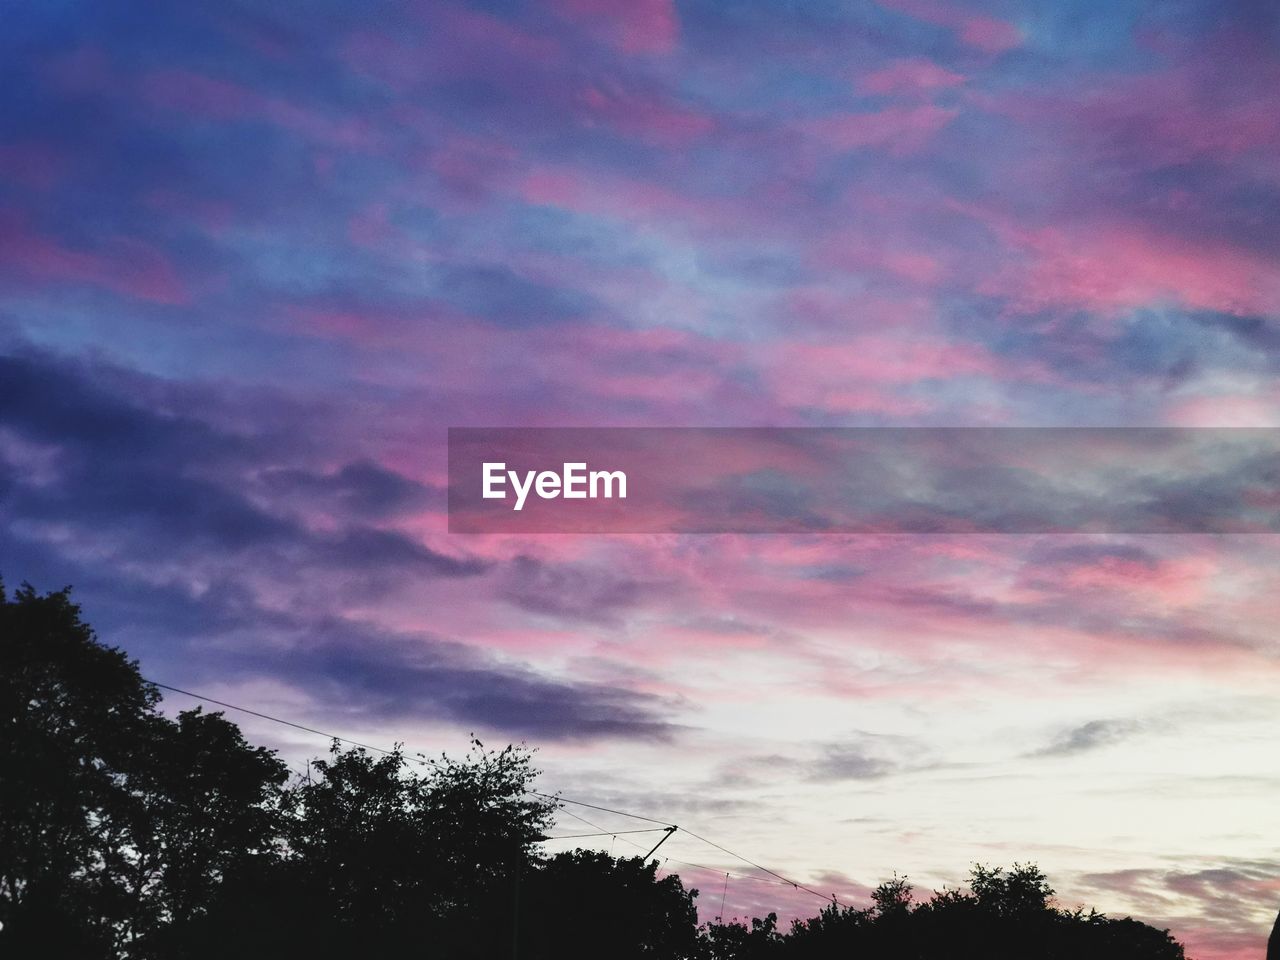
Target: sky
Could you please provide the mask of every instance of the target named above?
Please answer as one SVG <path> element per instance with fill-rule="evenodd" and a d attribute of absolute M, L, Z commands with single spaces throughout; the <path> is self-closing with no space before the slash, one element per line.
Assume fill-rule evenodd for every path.
<path fill-rule="evenodd" d="M 534 745 L 547 790 L 677 823 L 816 889 L 855 903 L 896 870 L 925 891 L 961 885 L 971 863 L 1038 862 L 1067 906 L 1086 904 L 1172 928 L 1198 960 L 1257 958 L 1280 898 L 1277 834 L 1280 543 L 1265 535 L 449 535 L 445 522 L 446 428 L 474 426 L 1280 426 L 1280 19 L 1272 2 L 904 0 L 730 3 L 701 0 L 343 3 L 226 2 L 219 4 L 45 2 L 9 12 L 0 57 L 0 574 L 48 590 L 71 584 L 100 635 L 138 657 L 147 677 L 370 742 L 461 754 L 468 736 Z M 808 913 L 822 904 L 679 832 L 663 865 L 702 889 L 703 916 Z M 298 764 L 325 748 L 307 735 L 243 716 L 245 729 Z M 578 808 L 607 831 L 637 823 Z"/>

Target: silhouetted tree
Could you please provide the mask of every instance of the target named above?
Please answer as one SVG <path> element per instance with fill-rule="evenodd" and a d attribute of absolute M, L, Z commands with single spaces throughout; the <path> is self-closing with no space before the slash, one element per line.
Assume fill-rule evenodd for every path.
<path fill-rule="evenodd" d="M 811 919 L 795 920 L 786 936 L 761 937 L 741 924 L 706 926 L 703 933 L 708 956 L 717 960 L 742 960 L 769 957 L 808 960 L 988 960 L 1183 960 L 1182 948 L 1167 933 L 1130 919 L 1112 920 L 1095 912 L 1065 912 L 1053 907 L 1052 892 L 1043 873 L 1033 865 L 1016 865 L 1009 871 L 977 865 L 971 874 L 970 891 L 941 891 L 917 903 L 905 878 L 896 877 L 873 890 L 871 906 L 864 909 L 832 904 Z"/>
<path fill-rule="evenodd" d="M 658 860 L 645 861 L 640 857 L 616 859 L 602 852 L 579 850 L 557 854 L 531 873 L 524 885 L 520 956 L 529 960 L 607 956 L 619 960 L 679 960 L 693 956 L 698 947 L 696 890 L 686 890 L 677 875 L 657 876 Z"/>
<path fill-rule="evenodd" d="M 445 757 L 410 771 L 401 752 L 376 757 L 359 748 L 343 752 L 336 743 L 329 759 L 312 763 L 312 776 L 294 783 L 282 800 L 286 855 L 261 859 L 225 887 L 211 910 L 204 934 L 191 939 L 193 956 L 279 957 L 281 950 L 317 957 L 382 956 L 430 948 L 432 956 L 466 958 L 508 955 L 514 931 L 516 877 L 532 870 L 535 843 L 542 838 L 554 804 L 528 792 L 534 775 L 528 751 L 513 747 L 493 751 L 476 741 L 462 761 Z"/>
<path fill-rule="evenodd" d="M 695 897 L 673 873 L 659 878 L 657 862 L 578 850 L 543 859 L 536 853 L 556 804 L 530 790 L 536 773 L 524 747 L 487 750 L 476 740 L 465 757 L 432 759 L 338 748 L 291 784 L 273 752 L 246 744 L 238 728 L 220 715 L 187 710 L 171 720 L 157 712 L 158 694 L 122 652 L 98 642 L 65 591 L 40 596 L 26 585 L 10 598 L 0 587 L 0 956 L 107 960 L 192 960 L 425 956 L 447 960 L 614 958 L 634 960 L 1183 960 L 1183 949 L 1165 932 L 1130 919 L 1058 909 L 1045 875 L 1034 865 L 974 866 L 968 891 L 944 891 L 918 902 L 906 878 L 895 877 L 876 888 L 866 909 L 833 904 L 782 932 L 775 916 L 697 926 Z M 1268 960 L 1280 948 L 1273 933 Z"/>
<path fill-rule="evenodd" d="M 866 942 L 868 929 L 875 923 L 875 910 L 857 908 L 833 903 L 825 906 L 816 917 L 794 920 L 787 940 L 788 956 L 799 958 L 823 958 L 843 955 L 848 952 L 848 945 L 855 943 Z"/>
<path fill-rule="evenodd" d="M 110 881 L 105 834 L 124 811 L 127 799 L 116 778 L 131 766 L 131 754 L 144 726 L 141 719 L 154 703 L 157 696 L 142 683 L 135 666 L 117 650 L 97 644 L 65 592 L 41 596 L 25 585 L 10 599 L 0 586 L 0 885 L 0 942 L 17 954 L 48 946 L 67 955 L 108 956 L 114 937 L 111 919 L 125 917 L 124 899 Z"/>
<path fill-rule="evenodd" d="M 144 957 L 182 954 L 185 932 L 200 921 L 227 876 L 239 873 L 248 859 L 275 858 L 280 855 L 280 790 L 287 778 L 287 768 L 268 750 L 248 746 L 237 727 L 218 714 L 206 714 L 197 709 L 180 713 L 175 722 L 153 717 L 146 761 L 131 773 L 129 821 L 111 849 L 122 873 L 130 878 L 138 913 L 131 932 L 137 942 L 130 952 Z"/>
<path fill-rule="evenodd" d="M 40 596 L 26 585 L 9 598 L 0 585 L 0 923 L 0 945 L 19 955 L 94 957 L 147 956 L 160 949 L 160 935 L 202 911 L 220 877 L 240 859 L 274 843 L 277 834 L 270 804 L 285 777 L 285 767 L 268 751 L 246 745 L 237 727 L 218 716 L 190 710 L 172 721 L 155 712 L 158 694 L 120 650 L 99 644 L 66 591 Z"/>
<path fill-rule="evenodd" d="M 789 944 L 786 938 L 778 931 L 777 914 L 771 912 L 763 918 L 752 918 L 749 925 L 741 921 L 715 922 L 705 925 L 702 931 L 703 940 L 702 956 L 710 960 L 769 960 L 786 957 Z"/>

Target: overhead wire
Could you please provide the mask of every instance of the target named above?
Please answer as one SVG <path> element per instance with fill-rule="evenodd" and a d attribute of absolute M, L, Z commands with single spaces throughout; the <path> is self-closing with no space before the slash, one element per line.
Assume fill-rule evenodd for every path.
<path fill-rule="evenodd" d="M 549 794 L 537 791 L 529 791 L 533 795 L 552 800 L 567 803 L 644 821 L 661 824 L 665 827 L 675 826 L 671 822 L 609 808 L 582 801 L 571 799 L 558 794 Z"/>
<path fill-rule="evenodd" d="M 833 896 L 828 896 L 790 879 L 719 844 L 688 830 L 684 830 L 686 834 L 709 845 L 758 869 L 797 889 L 811 894 L 824 900 L 839 901 Z"/>
<path fill-rule="evenodd" d="M 729 873 L 732 878 L 783 886 L 792 886 L 791 881 L 740 873 L 736 874 Z M 680 865 L 713 873 L 718 876 L 726 872 L 719 868 L 670 857 L 663 857 L 664 863 L 669 861 Z M 565 808 L 560 811 L 598 830 L 605 831 L 604 827 Z M 642 852 L 645 848 L 624 837 L 622 841 Z M 608 835 L 617 836 L 616 832 Z"/>
<path fill-rule="evenodd" d="M 585 833 L 569 835 L 553 836 L 544 837 L 542 842 L 554 840 L 560 840 L 612 836 L 616 837 L 617 833 L 606 832 Z M 652 828 L 630 831 L 619 831 L 622 833 L 644 833 L 659 832 L 661 828 Z"/>
<path fill-rule="evenodd" d="M 401 749 L 387 749 L 335 734 L 246 707 L 152 680 L 147 680 L 155 687 L 302 731 L 387 756 L 396 756 L 403 762 L 413 762 L 438 768 L 442 765 L 421 753 L 407 754 Z M 791 879 L 686 828 L 680 827 L 682 832 L 770 876 L 767 877 L 739 874 L 734 878 L 789 886 L 831 902 L 839 902 L 834 895 L 828 896 Z M 676 827 L 672 822 L 554 794 L 531 790 L 529 794 L 561 804 L 567 804 L 661 825 L 664 829 Z M 560 806 L 561 811 L 601 831 L 597 836 L 611 836 L 643 851 L 643 847 L 626 838 L 623 834 L 655 832 L 657 828 L 631 831 L 610 831 Z M 720 874 L 721 869 L 666 856 L 664 861 Z M 594 835 L 583 834 L 575 836 L 549 837 L 545 840 L 586 838 Z"/>
<path fill-rule="evenodd" d="M 153 686 L 189 697 L 287 726 L 335 741 L 347 744 L 388 756 L 396 756 L 426 765 L 439 766 L 439 764 L 419 753 L 409 758 L 401 751 L 391 750 L 330 733 L 292 721 L 267 714 L 245 707 L 155 681 L 148 680 Z"/>

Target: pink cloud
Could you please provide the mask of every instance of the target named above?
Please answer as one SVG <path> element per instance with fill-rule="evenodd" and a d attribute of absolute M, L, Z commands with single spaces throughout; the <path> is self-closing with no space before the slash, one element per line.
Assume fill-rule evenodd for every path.
<path fill-rule="evenodd" d="M 328 146 L 352 149 L 368 149 L 374 145 L 375 134 L 365 118 L 336 113 L 331 115 L 233 83 L 183 69 L 166 69 L 145 74 L 139 82 L 139 93 L 143 100 L 155 107 L 184 114 L 199 119 L 221 122 L 254 121 L 269 123 Z"/>
<path fill-rule="evenodd" d="M 927 104 L 909 107 L 892 106 L 880 111 L 844 114 L 803 121 L 798 125 L 803 131 L 817 140 L 836 150 L 848 151 L 866 148 L 880 148 L 895 156 L 908 155 L 919 151 L 958 114 L 956 110 Z"/>
<path fill-rule="evenodd" d="M 715 119 L 703 111 L 683 104 L 652 82 L 644 83 L 615 71 L 569 70 L 562 68 L 566 54 L 557 36 L 473 10 L 445 4 L 424 14 L 430 22 L 429 50 L 386 33 L 361 32 L 343 44 L 343 57 L 354 70 L 377 79 L 407 95 L 421 83 L 464 77 L 480 77 L 519 103 L 522 111 L 532 102 L 587 127 L 596 127 L 655 144 L 685 144 L 714 130 Z M 599 5 L 581 0 L 564 0 L 571 10 L 562 11 L 568 17 L 606 35 L 633 17 L 638 24 L 652 21 L 642 4 Z M 401 103 L 395 111 L 426 136 L 455 135 L 438 129 L 438 118 L 415 115 L 412 109 Z"/>
<path fill-rule="evenodd" d="M 179 304 L 188 302 L 189 294 L 173 266 L 164 253 L 142 242 L 124 237 L 110 238 L 93 250 L 74 249 L 53 238 L 36 233 L 15 218 L 0 221 L 0 248 L 6 268 L 30 280 L 41 282 L 55 281 L 87 284 L 110 290 L 123 296 L 163 304 Z"/>
<path fill-rule="evenodd" d="M 396 29 L 356 31 L 341 43 L 340 54 L 347 67 L 364 76 L 370 77 L 404 95 L 412 94 L 422 83 L 464 77 L 480 77 L 526 93 L 547 83 L 547 73 L 564 65 L 565 52 L 559 39 L 545 32 L 447 0 L 431 0 L 415 7 L 426 28 L 424 36 Z M 408 103 L 400 103 L 397 108 L 403 112 Z"/>
<path fill-rule="evenodd" d="M 533 170 L 523 178 L 517 189 L 526 203 L 558 207 L 582 214 L 609 217 L 631 222 L 645 222 L 668 219 L 705 224 L 717 221 L 717 205 L 709 201 L 703 202 L 664 186 L 640 180 L 602 173 L 598 174 L 571 167 L 541 167 Z"/>
<path fill-rule="evenodd" d="M 1033 89 L 995 95 L 972 93 L 972 101 L 1040 132 L 1080 168 L 1103 163 L 1135 172 L 1205 159 L 1216 163 L 1231 162 L 1253 152 L 1266 161 L 1280 148 L 1280 114 L 1271 106 L 1272 93 L 1280 84 L 1280 63 L 1271 49 L 1260 49 L 1256 40 L 1218 33 L 1192 46 L 1168 50 L 1169 64 L 1139 73 L 1106 73 L 1081 87 L 1050 93 Z M 1264 162 L 1251 167 L 1252 173 L 1276 181 L 1271 165 Z M 1196 200 L 1195 192 L 1173 193 L 1173 203 Z"/>
<path fill-rule="evenodd" d="M 868 93 L 882 94 L 903 93 L 926 93 L 957 86 L 965 82 L 966 78 L 929 60 L 913 58 L 897 60 L 879 70 L 863 75 L 857 82 L 858 89 Z"/>
<path fill-rule="evenodd" d="M 932 287 L 944 278 L 946 270 L 939 258 L 925 251 L 903 247 L 882 236 L 866 236 L 861 234 L 851 233 L 834 237 L 818 245 L 813 257 L 815 264 L 825 272 L 835 268 L 845 271 L 882 273 L 924 287 Z"/>
<path fill-rule="evenodd" d="M 374 249 L 381 248 L 400 239 L 400 233 L 390 222 L 388 205 L 383 202 L 377 202 L 359 211 L 348 220 L 347 227 L 348 240 L 354 245 Z"/>
<path fill-rule="evenodd" d="M 987 53 L 998 54 L 1019 46 L 1022 40 L 1021 30 L 1011 24 L 988 16 L 966 12 L 959 4 L 941 0 L 878 0 L 880 5 L 922 21 L 953 30 L 965 44 Z"/>
<path fill-rule="evenodd" d="M 445 138 L 443 143 L 429 154 L 426 163 L 454 198 L 473 203 L 481 201 L 490 195 L 497 185 L 505 182 L 518 158 L 518 152 L 510 145 L 497 139 L 454 134 Z"/>
<path fill-rule="evenodd" d="M 873 293 L 861 289 L 853 293 L 823 283 L 791 289 L 779 302 L 778 311 L 789 323 L 800 324 L 807 328 L 841 332 L 868 327 L 921 326 L 934 318 L 934 307 L 927 297 L 920 295 L 905 295 L 891 296 L 878 291 Z"/>
<path fill-rule="evenodd" d="M 1137 148 L 1155 163 L 1178 163 L 1199 157 L 1234 158 L 1254 150 L 1274 151 L 1280 147 L 1280 118 L 1270 99 L 1280 82 L 1280 63 L 1271 49 L 1262 55 L 1235 36 L 1217 36 L 1171 68 L 1120 80 L 1096 91 L 1081 104 L 1076 119 L 1103 149 L 1112 142 Z"/>
<path fill-rule="evenodd" d="M 779 239 L 798 225 L 802 232 L 807 227 L 802 217 L 797 218 L 797 199 L 786 184 L 773 180 L 752 193 L 691 192 L 679 177 L 644 179 L 604 169 L 566 164 L 536 164 L 512 188 L 525 203 L 556 207 L 576 213 L 641 225 L 667 233 L 689 231 L 700 234 L 741 238 L 744 230 L 756 227 Z M 796 143 L 793 158 L 804 152 L 804 146 Z"/>
<path fill-rule="evenodd" d="M 1174 918 L 1175 932 L 1187 949 L 1187 955 L 1198 960 L 1257 960 L 1265 955 L 1266 945 L 1266 933 L 1239 933 L 1219 928 L 1209 921 L 1201 918 L 1188 918 L 1186 922 L 1179 922 L 1180 918 Z"/>
<path fill-rule="evenodd" d="M 679 23 L 673 0 L 557 0 L 556 4 L 562 16 L 573 22 L 585 25 L 622 51 L 629 54 L 666 54 L 671 52 L 677 44 L 679 35 Z"/>
<path fill-rule="evenodd" d="M 715 120 L 709 115 L 680 105 L 651 94 L 643 95 L 625 90 L 613 83 L 602 83 L 586 87 L 579 92 L 576 99 L 582 116 L 586 122 L 603 124 L 619 132 L 657 143 L 686 144 L 711 132 L 715 127 Z"/>
<path fill-rule="evenodd" d="M 742 386 L 734 377 L 746 360 L 733 342 L 667 328 L 618 328 L 602 322 L 576 322 L 569 332 L 560 325 L 513 330 L 440 303 L 421 303 L 410 311 L 321 299 L 288 305 L 278 311 L 284 329 L 298 335 L 348 343 L 360 349 L 353 361 L 360 376 L 372 383 L 386 383 L 390 377 L 429 384 L 432 390 L 457 392 L 460 411 L 450 422 L 526 422 L 528 413 L 523 393 L 509 394 L 491 387 L 480 398 L 475 384 L 536 383 L 547 398 L 541 421 L 550 424 L 635 423 L 641 418 L 645 424 L 705 422 L 728 409 L 743 420 L 759 422 L 767 416 L 768 400 Z M 525 359 L 533 354 L 542 358 L 535 381 L 529 381 Z"/>
<path fill-rule="evenodd" d="M 596 396 L 642 401 L 662 407 L 682 399 L 714 392 L 741 352 L 736 345 L 683 331 L 660 328 L 627 330 L 598 325 L 585 328 L 576 336 L 572 351 L 593 364 L 600 374 L 589 384 Z"/>
<path fill-rule="evenodd" d="M 1265 861 L 1256 865 L 1208 860 L 1178 869 L 1134 869 L 1084 875 L 1085 887 L 1100 889 L 1110 896 L 1118 894 L 1125 898 L 1140 917 L 1160 928 L 1169 927 L 1187 948 L 1187 955 L 1202 960 L 1256 960 L 1265 954 L 1268 931 L 1272 922 L 1272 908 L 1280 897 L 1280 886 Z"/>
<path fill-rule="evenodd" d="M 550 36 L 527 29 L 512 22 L 462 4 L 432 1 L 420 8 L 431 27 L 440 32 L 440 39 L 446 41 L 446 48 L 461 48 L 486 52 L 488 57 L 512 58 L 537 63 L 557 62 L 563 56 L 560 44 Z"/>
<path fill-rule="evenodd" d="M 901 336 L 869 334 L 836 341 L 816 343 L 773 343 L 764 362 L 765 375 L 779 403 L 793 407 L 813 407 L 834 412 L 870 412 L 904 416 L 922 413 L 928 408 L 921 400 L 896 392 L 930 380 L 950 380 L 963 377 L 982 377 L 997 380 L 1016 378 L 1043 381 L 1049 376 L 1035 365 L 1017 364 L 978 345 L 941 340 L 918 331 Z"/>
<path fill-rule="evenodd" d="M 1012 255 L 994 271 L 976 281 L 975 288 L 982 294 L 1005 297 L 1019 309 L 1031 311 L 1054 307 L 1080 308 L 1104 312 L 1170 301 L 1189 307 L 1244 315 L 1268 312 L 1280 294 L 1280 262 L 1223 241 L 1157 231 L 1140 223 L 1097 217 L 1059 226 L 1028 226 L 999 210 L 949 201 L 947 205 L 984 223 Z"/>
<path fill-rule="evenodd" d="M 1280 265 L 1246 250 L 1208 239 L 1196 243 L 1179 236 L 1160 234 L 1134 224 L 1106 223 L 1072 229 L 1055 227 L 1021 230 L 1010 236 L 1011 246 L 1025 258 L 1024 263 L 1002 267 L 994 276 L 978 285 L 981 292 L 1009 296 L 1023 308 L 1072 307 L 1100 310 L 1131 308 L 1170 299 L 1189 307 L 1243 314 L 1266 312 L 1280 294 Z"/>
<path fill-rule="evenodd" d="M 1123 596 L 1130 601 L 1160 605 L 1166 609 L 1190 607 L 1205 602 L 1207 588 L 1220 568 L 1210 556 L 1191 556 L 1155 560 L 1144 562 L 1122 556 L 1103 556 L 1091 560 L 1059 565 L 1054 569 L 1058 588 L 1091 592 L 1104 591 Z"/>
<path fill-rule="evenodd" d="M 1208 394 L 1176 400 L 1170 406 L 1166 414 L 1167 422 L 1174 425 L 1193 427 L 1280 427 L 1280 390 L 1269 386 L 1256 393 L 1231 392 Z"/>

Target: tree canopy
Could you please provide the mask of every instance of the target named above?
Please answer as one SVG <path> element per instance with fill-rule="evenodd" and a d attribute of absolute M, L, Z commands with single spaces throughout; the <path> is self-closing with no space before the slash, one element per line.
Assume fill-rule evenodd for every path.
<path fill-rule="evenodd" d="M 193 709 L 168 718 L 158 710 L 159 692 L 122 651 L 99 642 L 66 590 L 42 595 L 26 585 L 11 596 L 0 589 L 0 955 L 84 960 L 392 956 L 451 958 L 615 958 L 619 960 L 836 960 L 978 960 L 1182 960 L 1183 948 L 1166 933 L 1135 921 L 1057 908 L 1046 877 L 1033 865 L 973 868 L 968 891 L 943 891 L 918 902 L 907 879 L 895 877 L 876 888 L 867 908 L 833 905 L 782 930 L 776 916 L 698 925 L 695 891 L 651 861 L 580 849 L 546 857 L 539 850 L 558 805 L 531 789 L 537 773 L 526 747 L 489 748 L 474 740 L 465 756 L 430 759 L 333 746 L 327 758 L 312 761 L 305 776 L 293 776 L 273 751 L 251 745 L 224 715 Z"/>

